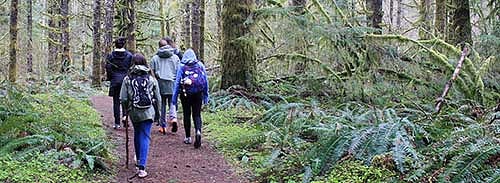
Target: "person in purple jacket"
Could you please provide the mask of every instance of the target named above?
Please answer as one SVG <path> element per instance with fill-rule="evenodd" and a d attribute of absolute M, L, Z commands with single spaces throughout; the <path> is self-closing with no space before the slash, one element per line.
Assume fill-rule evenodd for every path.
<path fill-rule="evenodd" d="M 208 80 L 205 67 L 204 67 L 203 63 L 199 62 L 193 50 L 189 48 L 183 55 L 178 71 L 177 69 L 176 80 L 174 84 L 174 92 L 172 98 L 172 104 L 173 106 L 177 105 L 177 101 L 178 95 L 180 95 L 183 111 L 183 120 L 186 136 L 184 140 L 185 144 L 192 144 L 191 135 L 191 122 L 190 118 L 192 115 L 195 127 L 195 138 L 194 147 L 198 149 L 201 145 L 201 131 L 202 125 L 201 112 L 202 104 L 208 104 L 209 98 L 209 92 Z"/>
<path fill-rule="evenodd" d="M 129 69 L 131 66 L 132 54 L 124 48 L 126 42 L 126 38 L 121 37 L 114 40 L 115 48 L 106 58 L 106 63 L 105 67 L 107 76 L 107 80 L 110 81 L 110 86 L 108 95 L 113 97 L 114 128 L 115 129 L 121 128 L 120 123 L 121 119 L 120 114 L 120 92 L 122 83 L 124 78 L 127 74 Z"/>

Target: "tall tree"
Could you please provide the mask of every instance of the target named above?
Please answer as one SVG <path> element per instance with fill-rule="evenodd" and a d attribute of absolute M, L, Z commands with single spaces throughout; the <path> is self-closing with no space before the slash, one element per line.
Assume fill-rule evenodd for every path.
<path fill-rule="evenodd" d="M 301 54 L 305 54 L 306 50 L 305 45 L 306 45 L 306 41 L 304 37 L 306 36 L 304 31 L 300 31 L 296 33 L 299 34 L 295 37 L 294 42 L 294 51 L 299 53 Z M 289 4 L 294 7 L 294 12 L 298 15 L 296 16 L 301 16 L 305 14 L 305 7 L 307 3 L 307 0 L 290 0 Z M 300 60 L 302 61 L 296 63 L 294 70 L 295 74 L 302 74 L 306 71 L 307 63 L 305 59 Z M 304 21 L 300 20 L 297 21 L 298 26 L 302 28 L 307 29 L 306 26 L 307 26 Z"/>
<path fill-rule="evenodd" d="M 367 22 L 368 26 L 379 29 L 381 29 L 381 27 L 380 25 L 382 22 L 383 13 L 382 8 L 382 0 L 367 0 L 366 2 L 368 10 L 368 18 L 367 16 L 368 21 Z M 377 31 L 380 33 L 381 33 L 381 31 Z"/>
<path fill-rule="evenodd" d="M 60 44 L 59 40 L 60 38 L 59 31 L 60 33 L 59 24 L 59 15 L 60 11 L 59 4 L 56 0 L 47 0 L 48 6 L 48 14 L 49 18 L 48 23 L 48 57 L 48 70 L 52 71 L 56 71 L 57 65 L 58 55 L 60 48 Z"/>
<path fill-rule="evenodd" d="M 183 21 L 183 32 L 182 30 L 183 46 L 186 48 L 190 48 L 191 46 L 191 8 L 190 10 L 191 4 L 189 1 L 185 1 L 184 8 L 184 13 L 183 11 L 184 16 Z"/>
<path fill-rule="evenodd" d="M 420 39 L 429 39 L 432 32 L 431 31 L 431 18 L 430 14 L 431 4 L 431 0 L 421 0 L 420 3 L 421 3 L 419 7 L 420 18 L 419 23 L 420 21 L 419 31 L 419 35 Z"/>
<path fill-rule="evenodd" d="M 460 43 L 466 42 L 467 43 L 472 44 L 472 36 L 470 15 L 470 11 L 469 0 L 452 0 L 453 4 L 455 8 L 452 15 L 452 19 L 449 32 L 449 42 L 450 42 L 456 45 Z"/>
<path fill-rule="evenodd" d="M 127 48 L 129 52 L 135 53 L 136 51 L 136 28 L 137 30 L 136 19 L 135 0 L 126 0 L 127 4 L 127 15 L 128 19 L 127 38 Z"/>
<path fill-rule="evenodd" d="M 61 70 L 62 72 L 66 72 L 71 64 L 70 47 L 70 38 L 69 17 L 69 0 L 62 0 L 60 1 L 61 13 L 61 19 L 60 24 L 62 32 L 61 38 L 62 54 Z"/>
<path fill-rule="evenodd" d="M 104 53 L 106 54 L 111 52 L 113 46 L 112 42 L 113 38 L 114 17 L 115 7 L 115 0 L 106 0 L 105 3 L 105 8 L 104 29 Z M 105 56 L 102 57 L 103 61 L 101 61 L 101 73 L 105 73 Z M 102 75 L 105 76 L 105 74 Z"/>
<path fill-rule="evenodd" d="M 200 2 L 199 6 L 200 6 L 199 10 L 200 12 L 200 32 L 199 49 L 199 55 L 198 55 L 200 59 L 204 60 L 204 44 L 205 38 L 204 40 L 205 30 L 205 0 L 199 0 Z"/>
<path fill-rule="evenodd" d="M 100 41 L 101 35 L 100 27 L 101 25 L 101 0 L 95 0 L 94 2 L 94 6 L 93 11 L 94 9 L 93 18 L 93 57 L 92 64 L 93 62 L 92 79 L 92 85 L 95 86 L 99 86 L 101 83 L 101 39 Z"/>
<path fill-rule="evenodd" d="M 223 21 L 223 39 L 222 43 L 223 47 L 222 66 L 222 71 L 221 88 L 226 89 L 234 85 L 239 85 L 251 89 L 255 88 L 256 86 L 254 75 L 256 68 L 256 47 L 254 42 L 250 39 L 248 37 L 250 33 L 252 24 L 245 24 L 246 19 L 251 16 L 255 6 L 254 0 L 224 0 L 222 17 Z"/>
<path fill-rule="evenodd" d="M 11 0 L 10 13 L 10 46 L 9 57 L 10 61 L 9 66 L 9 81 L 13 83 L 16 82 L 17 76 L 17 41 L 18 37 L 17 35 L 18 31 L 17 27 L 18 21 L 17 23 L 18 15 L 18 0 Z"/>
<path fill-rule="evenodd" d="M 164 9 L 165 0 L 159 0 L 159 6 L 160 22 L 160 34 L 162 38 L 166 37 L 167 33 L 166 32 L 166 23 L 165 18 L 166 20 Z"/>
<path fill-rule="evenodd" d="M 445 37 L 447 21 L 447 11 L 446 4 L 447 0 L 436 0 L 435 5 L 436 3 L 435 16 L 435 30 L 434 32 L 437 37 L 444 39 Z"/>
<path fill-rule="evenodd" d="M 403 17 L 402 18 L 403 14 L 403 10 L 402 8 L 403 4 L 402 0 L 397 0 L 397 10 L 396 15 L 397 13 L 396 21 L 397 31 L 401 32 L 402 30 L 402 22 L 401 20 Z"/>
<path fill-rule="evenodd" d="M 28 9 L 27 26 L 28 39 L 27 46 L 27 71 L 31 73 L 32 71 L 33 73 L 33 20 L 32 16 L 33 4 L 33 0 L 29 0 L 27 1 L 28 5 Z"/>
<path fill-rule="evenodd" d="M 195 52 L 198 57 L 201 55 L 199 54 L 200 48 L 200 42 L 201 38 L 200 29 L 200 18 L 201 20 L 200 13 L 200 4 L 201 0 L 194 0 L 192 4 L 192 8 L 191 13 L 192 13 L 191 18 L 192 16 L 191 27 L 191 33 L 192 43 L 191 41 L 192 48 Z"/>

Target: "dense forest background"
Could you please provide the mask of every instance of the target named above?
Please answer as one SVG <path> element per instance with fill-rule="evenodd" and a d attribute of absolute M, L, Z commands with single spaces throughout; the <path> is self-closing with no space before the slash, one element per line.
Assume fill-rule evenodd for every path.
<path fill-rule="evenodd" d="M 0 79 L 3 88 L 30 87 L 31 94 L 50 92 L 54 89 L 75 90 L 71 94 L 105 86 L 103 68 L 105 54 L 112 49 L 112 40 L 120 35 L 128 38 L 127 49 L 151 57 L 156 51 L 159 38 L 171 36 L 181 49 L 193 48 L 206 65 L 210 75 L 212 98 L 205 117 L 210 137 L 226 155 L 241 167 L 252 170 L 249 179 L 260 182 L 364 182 L 369 181 L 438 182 L 498 182 L 500 178 L 499 162 L 500 158 L 500 62 L 500 2 L 493 0 L 364 0 L 160 0 L 156 1 L 110 0 L 103 1 L 59 0 L 0 0 L 0 65 Z M 24 116 L 4 107 L 0 117 L 0 126 L 14 116 Z M 6 89 L 0 94 L 5 102 L 10 97 Z M 8 144 L 13 137 L 2 139 L 0 145 Z"/>

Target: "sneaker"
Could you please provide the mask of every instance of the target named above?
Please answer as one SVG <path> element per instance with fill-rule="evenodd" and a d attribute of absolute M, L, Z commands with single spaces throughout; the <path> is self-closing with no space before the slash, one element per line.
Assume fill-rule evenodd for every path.
<path fill-rule="evenodd" d="M 175 119 L 176 118 L 172 119 L 172 127 L 171 132 L 173 132 L 173 133 L 177 132 L 178 128 L 177 124 L 177 120 Z"/>
<path fill-rule="evenodd" d="M 118 124 L 114 124 L 113 128 L 116 129 L 120 129 L 122 127 Z"/>
<path fill-rule="evenodd" d="M 166 135 L 166 130 L 167 132 L 166 127 L 159 127 L 159 132 L 163 134 L 164 135 Z"/>
<path fill-rule="evenodd" d="M 194 146 L 195 148 L 199 148 L 201 145 L 201 131 L 197 130 L 196 132 Z"/>
<path fill-rule="evenodd" d="M 191 144 L 192 142 L 191 137 L 187 137 L 184 139 L 184 143 L 187 144 Z"/>
<path fill-rule="evenodd" d="M 147 176 L 148 175 L 146 171 L 144 170 L 138 170 L 138 174 L 137 172 L 139 178 L 143 178 Z"/>

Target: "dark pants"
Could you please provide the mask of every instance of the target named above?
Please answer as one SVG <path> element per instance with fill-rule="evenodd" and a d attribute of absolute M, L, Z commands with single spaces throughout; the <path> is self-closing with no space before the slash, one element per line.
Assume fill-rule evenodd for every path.
<path fill-rule="evenodd" d="M 160 123 L 161 127 L 166 127 L 167 118 L 168 118 L 166 110 L 167 110 L 167 105 L 170 110 L 170 105 L 172 101 L 172 94 L 169 94 L 165 95 L 161 95 L 162 104 L 161 109 Z M 177 106 L 175 106 L 176 108 L 177 110 Z"/>
<path fill-rule="evenodd" d="M 192 117 L 194 122 L 195 128 L 195 130 L 199 130 L 201 133 L 202 123 L 201 115 L 202 99 L 202 93 L 201 92 L 199 93 L 193 94 L 189 94 L 188 93 L 186 97 L 182 92 L 180 95 L 183 111 L 183 120 L 185 131 L 186 137 L 190 137 L 191 125 L 191 115 Z"/>
<path fill-rule="evenodd" d="M 121 86 L 115 86 L 110 88 L 110 90 L 111 90 L 109 95 L 113 97 L 113 107 L 114 121 L 116 125 L 120 125 L 121 118 L 120 117 L 120 108 L 122 107 L 120 104 L 120 92 Z"/>

